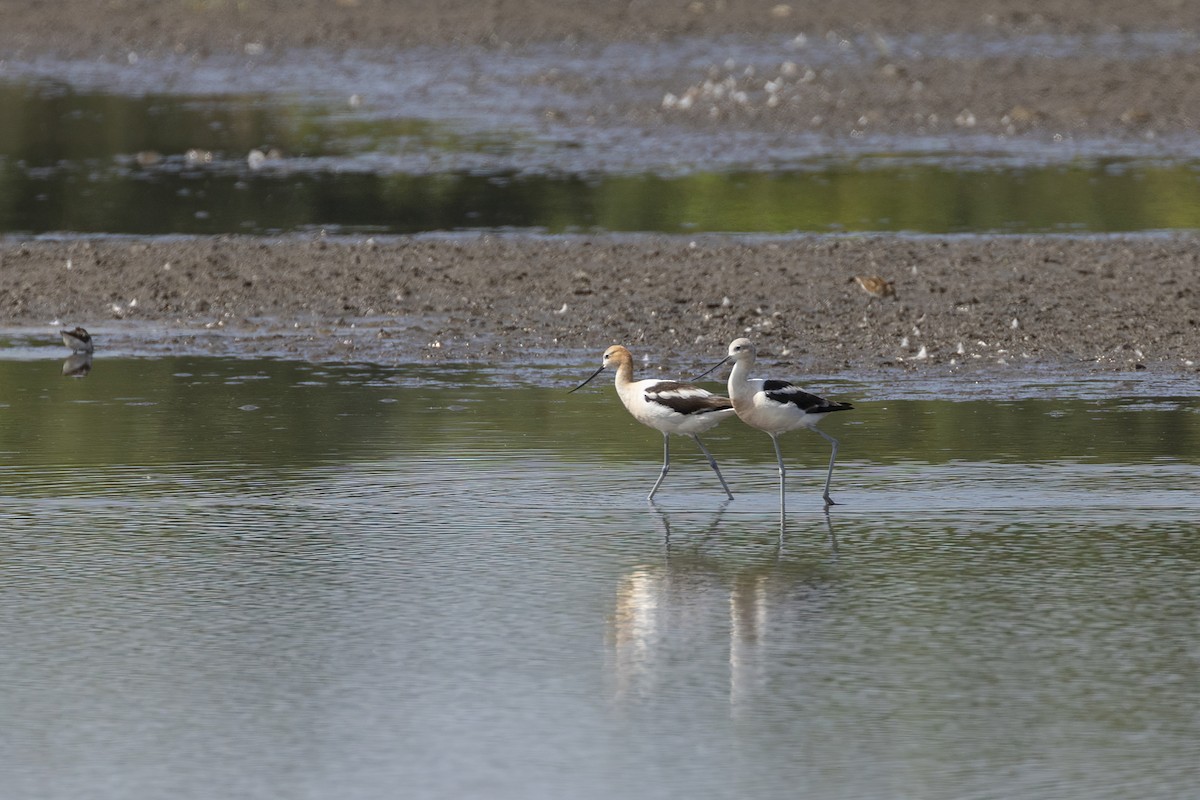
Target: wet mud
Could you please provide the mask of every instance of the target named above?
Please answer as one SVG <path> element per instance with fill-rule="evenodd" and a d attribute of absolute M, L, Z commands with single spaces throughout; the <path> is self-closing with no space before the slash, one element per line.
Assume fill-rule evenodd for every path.
<path fill-rule="evenodd" d="M 189 333 L 245 334 L 244 351 L 279 351 L 314 360 L 351 358 L 391 363 L 431 360 L 513 362 L 550 361 L 620 342 L 660 363 L 675 354 L 707 359 L 739 335 L 755 337 L 765 354 L 813 371 L 1049 366 L 1065 369 L 1153 369 L 1194 371 L 1200 356 L 1200 290 L 1196 283 L 1200 245 L 1193 236 L 1129 237 L 664 237 L 660 236 L 550 237 L 480 235 L 455 237 L 275 239 L 246 237 L 0 242 L 0 299 L 11 323 L 125 326 L 185 344 Z M 876 274 L 894 282 L 895 297 L 874 297 L 853 279 Z"/>

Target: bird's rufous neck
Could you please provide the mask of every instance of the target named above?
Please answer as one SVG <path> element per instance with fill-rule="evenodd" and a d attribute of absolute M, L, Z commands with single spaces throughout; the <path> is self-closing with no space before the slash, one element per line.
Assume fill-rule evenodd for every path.
<path fill-rule="evenodd" d="M 615 382 L 617 386 L 624 386 L 633 382 L 633 371 L 632 362 L 628 360 L 623 360 L 616 366 Z"/>

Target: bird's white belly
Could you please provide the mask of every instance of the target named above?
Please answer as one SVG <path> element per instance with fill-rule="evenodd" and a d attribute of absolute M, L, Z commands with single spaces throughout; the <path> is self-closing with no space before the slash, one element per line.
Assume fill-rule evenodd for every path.
<path fill-rule="evenodd" d="M 781 404 L 767 398 L 764 394 L 757 393 L 748 401 L 742 402 L 734 401 L 735 410 L 740 418 L 753 427 L 773 433 L 779 433 L 803 427 L 813 427 L 819 422 L 821 415 L 807 414 L 793 404 Z"/>
<path fill-rule="evenodd" d="M 630 405 L 629 412 L 641 423 L 664 432 L 685 435 L 699 434 L 709 430 L 733 413 L 732 409 L 689 414 L 681 414 L 665 406 L 652 402 L 640 401 Z"/>

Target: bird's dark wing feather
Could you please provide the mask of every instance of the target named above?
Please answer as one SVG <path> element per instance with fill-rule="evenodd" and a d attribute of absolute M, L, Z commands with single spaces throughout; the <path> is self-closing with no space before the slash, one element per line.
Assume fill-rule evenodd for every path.
<path fill-rule="evenodd" d="M 664 381 L 648 387 L 644 393 L 645 400 L 665 406 L 678 413 L 686 415 L 710 413 L 732 408 L 732 402 L 726 397 L 716 395 L 698 387 L 673 381 Z"/>
<path fill-rule="evenodd" d="M 806 413 L 811 414 L 818 414 L 853 409 L 852 404 L 832 401 L 807 392 L 789 382 L 780 380 L 766 380 L 763 384 L 763 390 L 769 400 L 782 404 L 793 404 Z"/>

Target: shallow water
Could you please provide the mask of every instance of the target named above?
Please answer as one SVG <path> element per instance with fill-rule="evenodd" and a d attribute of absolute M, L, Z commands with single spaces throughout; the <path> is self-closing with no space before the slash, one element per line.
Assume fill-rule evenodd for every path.
<path fill-rule="evenodd" d="M 1034 155 L 952 149 L 906 151 L 903 143 L 878 141 L 878 149 L 836 155 L 821 150 L 772 162 L 768 167 L 600 172 L 572 168 L 568 145 L 501 125 L 485 130 L 429 118 L 364 115 L 345 105 L 286 93 L 194 94 L 153 93 L 136 96 L 74 88 L 59 81 L 0 82 L 0 116 L 11 121 L 0 134 L 0 233 L 257 234 L 311 230 L 404 234 L 434 231 L 512 229 L 557 233 L 567 231 L 768 233 L 870 231 L 945 233 L 1130 232 L 1200 228 L 1200 163 L 1195 158 L 1095 155 L 1045 160 Z M 252 150 L 264 157 L 251 165 Z"/>
<path fill-rule="evenodd" d="M 1109 392 L 1043 381 L 948 400 L 876 384 L 828 380 L 812 387 L 858 406 L 824 427 L 843 442 L 830 516 L 821 514 L 819 492 L 826 443 L 803 432 L 786 437 L 791 513 L 781 534 L 769 441 L 732 421 L 705 437 L 738 497 L 726 505 L 709 469 L 681 439 L 657 507 L 644 502 L 659 466 L 661 438 L 629 420 L 607 387 L 566 396 L 573 383 L 559 366 L 539 373 L 546 386 L 512 384 L 485 370 L 312 365 L 275 361 L 100 357 L 86 379 L 62 378 L 57 360 L 0 361 L 0 632 L 10 656 L 0 665 L 2 740 L 13 796 L 336 797 L 535 797 L 1180 797 L 1191 793 L 1198 743 L 1200 410 L 1193 395 L 1113 382 Z"/>

